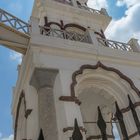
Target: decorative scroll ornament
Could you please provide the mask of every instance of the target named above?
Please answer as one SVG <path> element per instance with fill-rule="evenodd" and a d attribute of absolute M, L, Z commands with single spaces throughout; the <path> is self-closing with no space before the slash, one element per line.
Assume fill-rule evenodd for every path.
<path fill-rule="evenodd" d="M 117 103 L 118 102 L 115 102 L 116 108 L 116 114 L 115 115 L 118 120 L 121 130 L 123 138 L 123 140 L 129 140 L 128 136 L 125 125 L 123 118 L 123 115 Z"/>
<path fill-rule="evenodd" d="M 45 140 L 44 137 L 42 129 L 40 129 L 40 131 L 39 135 L 38 140 Z"/>
<path fill-rule="evenodd" d="M 72 136 L 72 140 L 83 140 L 83 137 L 80 131 L 78 124 L 77 119 L 75 119 L 74 126 L 74 130 Z"/>
<path fill-rule="evenodd" d="M 98 108 L 98 119 L 97 124 L 101 132 L 102 138 L 102 140 L 107 140 L 106 127 L 106 122 L 104 121 L 99 105 Z"/>
<path fill-rule="evenodd" d="M 129 102 L 129 106 L 131 110 L 135 123 L 139 134 L 140 136 L 140 122 L 138 116 L 136 112 L 135 107 L 129 95 L 128 96 Z"/>

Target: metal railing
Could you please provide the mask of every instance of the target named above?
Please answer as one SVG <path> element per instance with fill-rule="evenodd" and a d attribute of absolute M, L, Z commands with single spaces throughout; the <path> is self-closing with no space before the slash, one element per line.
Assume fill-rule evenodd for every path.
<path fill-rule="evenodd" d="M 83 34 L 78 34 L 80 33 L 65 31 L 67 30 L 54 29 L 40 26 L 40 31 L 42 35 L 55 37 L 59 38 L 66 39 L 74 41 L 84 42 L 87 43 L 91 43 L 91 42 L 87 33 L 85 32 L 84 36 Z"/>
<path fill-rule="evenodd" d="M 98 10 L 90 8 L 91 7 L 85 6 L 78 4 L 78 7 L 81 9 L 87 10 L 93 13 L 102 14 L 102 12 Z"/>
<path fill-rule="evenodd" d="M 98 42 L 102 45 L 106 47 L 113 48 L 111 49 L 116 49 L 126 51 L 131 51 L 132 53 L 133 50 L 130 45 L 125 43 L 114 41 L 101 38 L 97 38 Z"/>
<path fill-rule="evenodd" d="M 25 34 L 29 34 L 29 24 L 23 21 L 7 12 L 2 9 L 0 9 L 0 23 L 2 23 L 18 31 L 25 33 Z"/>
<path fill-rule="evenodd" d="M 72 6 L 73 5 L 72 0 L 53 0 L 64 4 L 67 4 Z"/>

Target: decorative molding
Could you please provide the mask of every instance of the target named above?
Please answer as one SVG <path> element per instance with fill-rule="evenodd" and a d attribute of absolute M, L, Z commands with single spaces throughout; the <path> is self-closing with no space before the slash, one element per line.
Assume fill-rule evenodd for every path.
<path fill-rule="evenodd" d="M 86 139 L 88 140 L 97 139 L 101 139 L 102 137 L 102 135 L 92 135 L 94 136 L 90 136 Z M 108 135 L 107 133 L 107 138 L 111 138 L 114 139 L 114 136 L 112 135 Z"/>
<path fill-rule="evenodd" d="M 58 98 L 60 99 L 58 100 L 63 101 L 70 102 L 74 102 L 79 105 L 81 104 L 81 101 L 75 97 L 69 96 L 62 96 Z"/>
<path fill-rule="evenodd" d="M 73 23 L 65 24 L 65 26 L 63 20 L 60 20 L 60 23 L 56 22 L 48 22 L 48 18 L 46 17 L 44 17 L 45 24 L 44 25 L 44 26 L 49 27 L 52 25 L 57 25 L 61 30 L 65 30 L 69 27 L 74 27 L 79 29 L 85 32 L 86 30 L 86 28 L 80 25 Z"/>
<path fill-rule="evenodd" d="M 129 139 L 131 139 L 137 136 L 138 134 L 139 136 L 139 132 L 136 132 L 132 134 L 129 136 Z"/>
<path fill-rule="evenodd" d="M 73 131 L 74 129 L 74 127 L 67 127 L 62 129 L 64 130 L 63 131 L 64 133 L 68 131 Z M 86 129 L 81 126 L 79 128 L 81 131 L 86 133 Z"/>
<path fill-rule="evenodd" d="M 23 89 L 20 95 L 17 107 L 17 109 L 15 121 L 14 135 L 14 140 L 16 140 L 17 135 L 18 121 L 19 117 L 19 113 L 21 105 L 22 99 L 24 102 L 24 110 L 25 118 L 27 119 L 30 114 L 31 114 L 32 110 L 33 109 L 26 109 L 26 102 L 25 93 Z"/>
<path fill-rule="evenodd" d="M 95 69 L 95 70 L 99 68 L 101 68 L 108 71 L 112 71 L 119 75 L 120 77 L 121 78 L 128 82 L 133 90 L 136 92 L 139 97 L 140 97 L 140 92 L 138 88 L 136 87 L 131 79 L 118 70 L 112 67 L 108 67 L 104 65 L 99 61 L 98 61 L 96 65 L 85 65 L 81 66 L 79 70 L 75 71 L 72 76 L 72 81 L 71 86 L 70 90 L 71 88 L 71 95 L 69 96 L 63 96 L 59 97 L 59 99 L 60 101 L 73 102 L 77 103 L 79 106 L 81 103 L 81 102 L 75 95 L 74 87 L 75 87 L 77 83 L 76 78 L 78 75 L 82 74 L 85 69 Z M 128 112 L 130 109 L 129 105 L 128 107 L 121 109 L 121 112 L 124 113 Z M 140 106 L 140 102 L 135 102 L 137 103 L 134 103 L 135 108 L 139 106 Z M 115 118 L 114 119 L 115 121 Z"/>
<path fill-rule="evenodd" d="M 75 71 L 72 76 L 71 91 L 71 96 L 74 97 L 75 97 L 75 92 L 74 87 L 75 87 L 77 83 L 76 78 L 78 75 L 82 74 L 85 69 L 96 69 L 101 68 L 107 71 L 112 71 L 119 75 L 120 77 L 121 78 L 128 82 L 131 88 L 136 92 L 139 97 L 140 97 L 140 92 L 138 88 L 136 87 L 131 79 L 118 70 L 112 67 L 108 67 L 104 65 L 99 61 L 98 61 L 96 65 L 85 65 L 81 66 L 79 70 Z"/>
<path fill-rule="evenodd" d="M 86 28 L 80 25 L 72 23 L 71 23 L 64 25 L 64 30 L 65 30 L 70 27 L 74 27 L 79 29 L 85 32 L 86 30 Z"/>
<path fill-rule="evenodd" d="M 31 78 L 30 82 L 29 83 L 30 85 L 34 87 L 37 91 L 41 89 L 42 88 L 48 87 L 49 88 L 53 88 L 56 76 L 58 74 L 58 70 L 56 69 L 52 69 L 42 68 L 36 67 L 33 72 Z"/>

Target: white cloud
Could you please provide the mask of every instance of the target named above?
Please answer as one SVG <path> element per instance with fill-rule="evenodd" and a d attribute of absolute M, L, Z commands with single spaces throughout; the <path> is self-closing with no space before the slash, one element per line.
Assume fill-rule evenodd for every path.
<path fill-rule="evenodd" d="M 96 9 L 100 10 L 102 8 L 108 8 L 107 0 L 89 0 L 87 4 L 88 4 L 88 6 L 93 8 Z"/>
<path fill-rule="evenodd" d="M 10 59 L 14 61 L 18 61 L 16 62 L 21 63 L 22 59 L 22 55 L 19 53 L 12 51 L 10 53 Z"/>
<path fill-rule="evenodd" d="M 112 39 L 115 40 L 126 42 L 131 38 L 134 37 L 138 37 L 139 40 L 140 30 L 140 25 L 138 21 L 140 20 L 140 3 L 139 3 L 137 4 L 136 4 L 128 8 L 125 13 L 125 16 L 118 20 L 113 20 L 107 29 L 106 32 L 105 31 L 107 37 Z"/>
<path fill-rule="evenodd" d="M 125 6 L 130 7 L 140 2 L 140 0 L 118 0 L 116 4 L 118 6 L 122 6 L 127 5 Z"/>
<path fill-rule="evenodd" d="M 1 135 L 0 140 L 14 140 L 14 135 L 11 134 L 10 136 L 7 137 L 2 137 L 2 135 Z M 0 133 L 1 134 L 1 133 Z"/>

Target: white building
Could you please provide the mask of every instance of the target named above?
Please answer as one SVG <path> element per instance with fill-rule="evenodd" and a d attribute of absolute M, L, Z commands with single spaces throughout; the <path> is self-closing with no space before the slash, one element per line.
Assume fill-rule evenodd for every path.
<path fill-rule="evenodd" d="M 69 140 L 72 136 L 74 140 L 80 140 L 82 139 L 79 133 L 78 128 L 80 129 L 83 139 L 92 140 L 113 140 L 114 136 L 112 130 L 112 124 L 115 123 L 120 134 L 121 139 L 128 140 L 139 140 L 140 138 L 140 82 L 140 47 L 136 39 L 131 39 L 128 44 L 112 41 L 105 38 L 104 32 L 111 20 L 105 9 L 97 10 L 88 8 L 85 3 L 85 1 L 67 0 L 35 0 L 30 22 L 30 31 L 28 36 L 18 31 L 12 31 L 2 26 L 3 30 L 6 30 L 10 36 L 11 40 L 15 40 L 19 41 L 18 44 L 11 44 L 7 42 L 0 43 L 24 54 L 23 60 L 21 65 L 18 69 L 19 73 L 17 83 L 13 95 L 12 111 L 14 126 L 14 140 L 42 140 L 38 138 L 42 134 L 45 140 Z M 74 120 L 77 119 L 78 125 L 74 130 Z M 78 139 L 74 138 L 79 135 Z"/>

